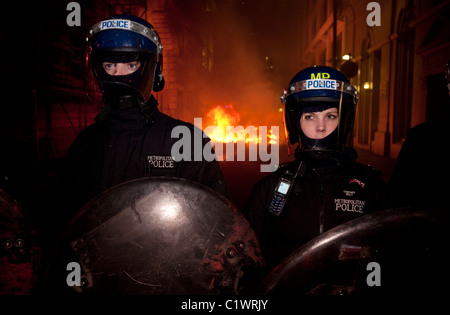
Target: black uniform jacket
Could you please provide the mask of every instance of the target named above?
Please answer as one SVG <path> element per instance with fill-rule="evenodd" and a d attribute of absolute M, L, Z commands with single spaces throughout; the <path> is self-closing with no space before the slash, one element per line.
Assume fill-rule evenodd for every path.
<path fill-rule="evenodd" d="M 297 249 L 320 234 L 343 223 L 361 216 L 383 208 L 387 205 L 387 184 L 383 181 L 381 172 L 371 167 L 355 163 L 356 152 L 352 149 L 344 155 L 337 164 L 336 160 L 319 161 L 312 159 L 302 159 L 306 166 L 305 174 L 297 177 L 295 184 L 284 209 L 279 216 L 269 213 L 269 205 L 273 197 L 277 183 L 287 169 L 295 173 L 301 160 L 294 161 L 262 179 L 256 184 L 252 191 L 245 207 L 244 212 L 259 239 L 269 267 L 274 267 L 284 258 Z"/>
<path fill-rule="evenodd" d="M 165 176 L 183 178 L 197 182 L 209 187 L 228 198 L 226 182 L 218 162 L 214 160 L 210 162 L 204 160 L 202 155 L 201 161 L 194 161 L 193 141 L 194 136 L 204 135 L 199 129 L 188 123 L 170 117 L 160 112 L 155 106 L 152 116 L 155 121 L 152 125 L 147 124 L 143 115 L 138 107 L 118 110 L 112 109 L 101 122 L 97 122 L 89 126 L 79 134 L 70 148 L 66 157 L 66 172 L 64 190 L 73 213 L 88 201 L 102 192 L 118 184 L 138 178 L 156 176 Z M 172 146 L 182 138 L 191 143 L 191 160 L 175 161 L 171 154 Z M 190 131 L 191 138 L 185 138 L 177 133 L 177 138 L 171 138 L 173 128 L 178 126 L 186 126 Z M 212 150 L 208 138 L 202 138 L 202 144 Z M 198 130 L 194 135 L 194 128 Z"/>

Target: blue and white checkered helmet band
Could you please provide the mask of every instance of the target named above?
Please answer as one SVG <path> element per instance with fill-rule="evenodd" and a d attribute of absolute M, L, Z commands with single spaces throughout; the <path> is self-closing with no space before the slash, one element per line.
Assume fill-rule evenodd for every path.
<path fill-rule="evenodd" d="M 309 79 L 307 80 L 299 81 L 291 84 L 285 89 L 281 98 L 282 103 L 285 103 L 287 97 L 293 94 L 304 91 L 321 90 L 328 90 L 342 92 L 350 95 L 356 99 L 358 99 L 357 90 L 350 84 L 346 82 L 338 80 L 330 79 Z"/>
<path fill-rule="evenodd" d="M 157 54 L 161 53 L 162 47 L 159 37 L 156 32 L 148 27 L 141 24 L 137 22 L 125 19 L 111 19 L 107 20 L 104 20 L 92 26 L 89 32 L 90 38 L 96 34 L 106 30 L 111 30 L 115 29 L 120 30 L 131 31 L 143 36 L 147 38 L 154 43 L 157 48 Z"/>

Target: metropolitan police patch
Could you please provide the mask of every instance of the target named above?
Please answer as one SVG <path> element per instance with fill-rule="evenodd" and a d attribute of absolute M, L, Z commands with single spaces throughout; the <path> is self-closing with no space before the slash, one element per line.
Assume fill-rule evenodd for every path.
<path fill-rule="evenodd" d="M 335 207 L 335 211 L 352 212 L 360 213 L 364 213 L 364 211 L 365 201 L 363 200 L 336 198 L 334 200 Z"/>
<path fill-rule="evenodd" d="M 173 157 L 171 156 L 164 156 L 150 155 L 146 157 L 150 167 L 154 168 L 165 169 L 169 168 L 171 169 L 175 167 L 175 163 Z"/>

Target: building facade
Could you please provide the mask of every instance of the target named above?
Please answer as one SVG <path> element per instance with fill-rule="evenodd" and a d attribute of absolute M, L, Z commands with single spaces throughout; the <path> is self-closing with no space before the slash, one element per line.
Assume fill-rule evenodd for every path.
<path fill-rule="evenodd" d="M 446 64 L 450 59 L 450 38 L 448 30 L 450 29 L 450 1 L 352 1 L 321 0 L 304 2 L 304 10 L 300 11 L 299 27 L 305 30 L 298 40 L 300 68 L 315 64 L 322 64 L 339 67 L 343 65 L 342 55 L 350 54 L 358 70 L 351 78 L 351 82 L 357 87 L 360 99 L 357 108 L 354 139 L 354 145 L 380 155 L 396 158 L 409 128 L 424 122 L 438 120 L 440 115 L 447 113 L 448 101 L 444 73 Z M 379 18 L 378 25 L 371 23 Z"/>

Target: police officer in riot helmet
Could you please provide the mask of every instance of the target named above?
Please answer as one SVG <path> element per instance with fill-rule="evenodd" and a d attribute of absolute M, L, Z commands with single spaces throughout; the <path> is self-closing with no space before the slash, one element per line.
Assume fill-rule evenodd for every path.
<path fill-rule="evenodd" d="M 281 100 L 285 107 L 285 121 L 290 144 L 298 143 L 295 153 L 295 161 L 283 165 L 275 172 L 265 177 L 255 184 L 244 210 L 245 214 L 258 237 L 269 268 L 273 268 L 296 249 L 331 228 L 358 217 L 387 207 L 386 189 L 386 185 L 379 170 L 355 162 L 358 153 L 352 148 L 352 131 L 355 115 L 355 108 L 358 100 L 357 91 L 341 72 L 326 66 L 315 66 L 304 69 L 295 75 L 282 95 Z"/>
<path fill-rule="evenodd" d="M 65 177 L 64 196 L 66 201 L 63 207 L 72 209 L 65 214 L 70 217 L 85 203 L 102 192 L 114 186 L 133 179 L 154 176 L 163 176 L 183 178 L 206 185 L 224 196 L 228 194 L 223 174 L 217 161 L 194 160 L 193 155 L 191 159 L 177 160 L 172 157 L 171 150 L 174 143 L 180 139 L 171 137 L 172 129 L 179 125 L 188 127 L 193 137 L 196 126 L 173 118 L 158 111 L 158 103 L 152 92 L 161 91 L 164 87 L 162 45 L 158 34 L 152 25 L 143 19 L 128 15 L 115 15 L 93 25 L 89 32 L 89 63 L 93 74 L 102 92 L 104 106 L 95 119 L 95 123 L 89 126 L 78 135 L 68 152 L 66 159 L 67 173 Z M 209 140 L 205 136 L 203 144 L 212 150 Z"/>

